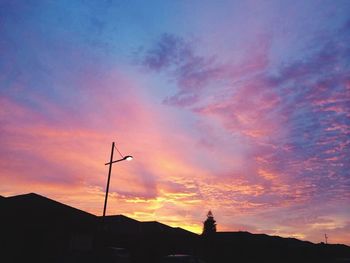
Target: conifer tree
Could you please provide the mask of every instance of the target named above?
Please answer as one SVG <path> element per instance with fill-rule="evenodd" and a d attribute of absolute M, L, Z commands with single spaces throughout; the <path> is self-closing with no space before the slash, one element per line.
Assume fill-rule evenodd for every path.
<path fill-rule="evenodd" d="M 216 233 L 216 221 L 214 219 L 213 215 L 211 211 L 209 211 L 207 215 L 207 219 L 204 221 L 203 226 L 203 231 L 202 235 L 207 235 L 205 236 L 211 235 L 215 233 Z"/>

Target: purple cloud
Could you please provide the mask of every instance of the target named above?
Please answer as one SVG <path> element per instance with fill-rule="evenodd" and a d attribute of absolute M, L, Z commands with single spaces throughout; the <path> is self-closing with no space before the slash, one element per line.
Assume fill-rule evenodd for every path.
<path fill-rule="evenodd" d="M 246 139 L 249 146 L 250 169 L 246 177 L 253 182 L 261 184 L 265 190 L 255 196 L 245 198 L 249 201 L 274 206 L 285 202 L 290 204 L 297 202 L 329 201 L 335 198 L 349 200 L 350 186 L 349 168 L 350 145 L 349 134 L 350 128 L 349 115 L 350 101 L 349 82 L 350 70 L 348 62 L 350 55 L 348 26 L 344 26 L 337 34 L 315 39 L 313 43 L 314 49 L 302 58 L 276 66 L 270 65 L 268 59 L 270 50 L 269 41 L 259 50 L 252 50 L 250 57 L 239 65 L 232 63 L 220 63 L 215 55 L 197 56 L 193 44 L 186 47 L 186 41 L 174 36 L 162 37 L 156 45 L 157 49 L 151 49 L 151 54 L 158 60 L 144 65 L 152 70 L 165 71 L 170 78 L 174 78 L 177 86 L 177 93 L 164 99 L 165 103 L 190 110 L 202 118 L 213 118 L 219 121 L 228 133 L 236 135 Z M 178 52 L 179 48 L 188 52 Z M 229 195 L 234 200 L 236 195 Z M 149 61 L 148 54 L 145 61 Z M 266 171 L 265 176 L 261 171 Z"/>

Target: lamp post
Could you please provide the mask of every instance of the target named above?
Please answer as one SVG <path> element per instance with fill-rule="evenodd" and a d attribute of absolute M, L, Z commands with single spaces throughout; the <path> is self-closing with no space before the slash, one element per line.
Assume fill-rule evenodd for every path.
<path fill-rule="evenodd" d="M 107 203 L 109 188 L 111 172 L 112 168 L 112 164 L 118 162 L 122 161 L 127 160 L 129 161 L 133 159 L 133 157 L 129 155 L 125 156 L 120 155 L 124 158 L 122 158 L 118 160 L 113 161 L 113 157 L 115 145 L 115 142 L 113 142 L 112 145 L 110 161 L 111 162 L 105 163 L 105 165 L 109 165 L 109 170 L 107 183 L 106 190 L 104 205 L 103 216 L 103 218 L 105 218 Z"/>

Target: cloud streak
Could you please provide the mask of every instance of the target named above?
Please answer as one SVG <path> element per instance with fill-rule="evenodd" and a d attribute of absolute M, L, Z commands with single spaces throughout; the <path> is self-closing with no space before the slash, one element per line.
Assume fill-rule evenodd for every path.
<path fill-rule="evenodd" d="M 194 44 L 175 36 L 163 35 L 154 48 L 149 50 L 145 57 L 144 66 L 159 72 L 165 72 L 177 85 L 177 93 L 164 99 L 165 104 L 190 110 L 202 120 L 212 119 L 226 130 L 226 136 L 232 135 L 237 138 L 239 143 L 248 145 L 246 156 L 249 160 L 245 171 L 227 176 L 215 175 L 220 182 L 200 186 L 203 193 L 212 200 L 211 206 L 218 200 L 226 206 L 241 212 L 248 211 L 259 211 L 273 207 L 288 207 L 292 210 L 296 204 L 314 204 L 338 200 L 349 201 L 350 180 L 348 172 L 349 168 L 349 102 L 349 66 L 346 58 L 350 57 L 350 49 L 346 44 L 349 40 L 349 28 L 345 25 L 334 38 L 328 37 L 322 41 L 317 37 L 313 42 L 316 51 L 300 60 L 296 59 L 280 66 L 270 65 L 268 58 L 272 46 L 268 43 L 258 50 L 251 50 L 250 55 L 240 66 L 233 63 L 219 64 L 214 55 L 204 56 L 195 55 Z M 223 178 L 232 178 L 225 184 Z M 166 60 L 166 63 L 152 63 Z"/>

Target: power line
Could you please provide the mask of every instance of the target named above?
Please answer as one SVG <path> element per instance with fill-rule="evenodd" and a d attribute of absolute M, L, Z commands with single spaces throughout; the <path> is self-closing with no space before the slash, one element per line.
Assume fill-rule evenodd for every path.
<path fill-rule="evenodd" d="M 114 147 L 122 158 L 124 158 L 123 154 L 120 152 L 116 146 L 115 144 Z"/>

